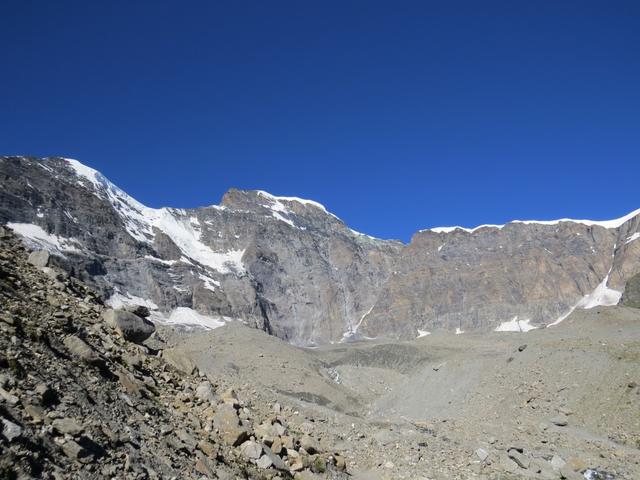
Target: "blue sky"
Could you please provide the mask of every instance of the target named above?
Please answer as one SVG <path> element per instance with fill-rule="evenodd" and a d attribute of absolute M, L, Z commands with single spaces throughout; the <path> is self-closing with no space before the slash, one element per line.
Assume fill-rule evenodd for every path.
<path fill-rule="evenodd" d="M 85 2 L 3 1 L 0 8 L 0 154 L 58 155 L 76 158 L 96 168 L 146 205 L 188 207 L 217 203 L 228 187 L 253 188 L 320 201 L 355 229 L 384 238 L 408 239 L 416 230 L 432 226 L 501 223 L 511 219 L 548 219 L 560 217 L 614 218 L 640 207 L 640 2 L 542 1 L 469 2 L 389 1 Z"/>

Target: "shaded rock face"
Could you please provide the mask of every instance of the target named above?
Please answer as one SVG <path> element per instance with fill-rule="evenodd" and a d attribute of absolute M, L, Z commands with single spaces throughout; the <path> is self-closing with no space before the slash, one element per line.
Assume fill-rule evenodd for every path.
<path fill-rule="evenodd" d="M 627 283 L 625 289 L 622 299 L 622 304 L 634 308 L 640 308 L 640 274 L 637 274 L 630 279 Z"/>
<path fill-rule="evenodd" d="M 61 267 L 99 290 L 114 308 L 128 303 L 142 304 L 152 309 L 152 319 L 162 318 L 174 323 L 218 324 L 235 318 L 298 345 L 319 344 L 362 336 L 412 338 L 420 333 L 441 329 L 465 331 L 494 329 L 507 321 L 519 328 L 553 323 L 575 308 L 616 303 L 628 279 L 640 271 L 640 217 L 636 216 L 613 226 L 567 221 L 551 224 L 513 222 L 501 228 L 487 227 L 472 230 L 420 231 L 408 244 L 371 238 L 353 231 L 317 203 L 306 200 L 272 196 L 265 192 L 229 190 L 218 205 L 192 209 L 148 209 L 96 172 L 75 161 L 57 158 L 0 157 L 0 221 L 22 234 L 29 247 L 50 251 L 49 265 Z M 205 316 L 203 320 L 173 316 L 186 308 Z"/>

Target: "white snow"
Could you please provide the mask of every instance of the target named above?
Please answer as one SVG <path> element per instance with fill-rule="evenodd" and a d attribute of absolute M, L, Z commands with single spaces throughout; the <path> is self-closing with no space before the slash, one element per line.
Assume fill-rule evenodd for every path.
<path fill-rule="evenodd" d="M 375 304 L 369 308 L 367 312 L 362 315 L 359 321 L 355 327 L 353 328 L 351 332 L 346 332 L 349 334 L 353 334 L 357 333 L 358 330 L 366 316 L 370 314 L 373 309 L 375 305 Z"/>
<path fill-rule="evenodd" d="M 116 309 L 128 305 L 140 305 L 145 306 L 151 310 L 158 310 L 159 306 L 152 301 L 152 300 L 139 297 L 126 292 L 123 294 L 116 290 L 116 291 L 105 303 L 112 308 Z"/>
<path fill-rule="evenodd" d="M 196 217 L 188 217 L 186 211 L 181 209 L 162 208 L 158 209 L 147 207 L 131 197 L 104 177 L 99 172 L 72 159 L 65 159 L 79 177 L 93 186 L 93 193 L 100 198 L 107 198 L 124 221 L 125 227 L 130 235 L 139 241 L 150 243 L 155 236 L 154 228 L 158 229 L 170 237 L 186 257 L 198 262 L 222 273 L 234 272 L 244 272 L 244 267 L 241 260 L 244 250 L 233 250 L 216 252 L 200 241 L 201 231 L 201 225 Z M 84 182 L 79 183 L 84 186 Z"/>
<path fill-rule="evenodd" d="M 282 216 L 278 211 L 274 211 L 273 213 L 272 211 L 272 216 L 277 219 L 281 221 L 286 223 L 295 228 L 299 228 L 294 224 L 294 222 L 289 219 Z"/>
<path fill-rule="evenodd" d="M 156 316 L 152 317 L 153 320 L 162 323 L 173 325 L 181 325 L 199 327 L 209 330 L 221 327 L 227 322 L 236 320 L 232 318 L 223 316 L 212 316 L 204 315 L 188 307 L 176 307 L 168 316 Z"/>
<path fill-rule="evenodd" d="M 204 283 L 204 288 L 214 292 L 216 291 L 216 287 L 220 287 L 220 282 L 207 276 L 203 274 L 199 273 L 198 276 Z"/>
<path fill-rule="evenodd" d="M 557 225 L 562 222 L 570 222 L 577 223 L 589 226 L 600 226 L 609 229 L 618 228 L 629 220 L 640 214 L 640 208 L 622 217 L 611 220 L 598 221 L 573 219 L 564 218 L 555 220 L 544 221 L 534 220 L 514 220 L 508 223 L 536 224 L 543 225 Z M 420 230 L 420 232 L 430 231 L 436 233 L 449 233 L 457 230 L 461 230 L 470 233 L 482 228 L 491 228 L 502 229 L 506 224 L 501 225 L 485 224 L 473 228 L 469 228 L 458 226 L 442 227 L 438 227 Z"/>
<path fill-rule="evenodd" d="M 537 328 L 536 326 L 530 325 L 530 319 L 518 320 L 518 316 L 515 316 L 512 320 L 503 322 L 494 330 L 497 332 L 527 332 Z"/>
<path fill-rule="evenodd" d="M 640 238 L 640 232 L 636 232 L 628 237 L 625 242 L 625 244 L 628 244 Z"/>
<path fill-rule="evenodd" d="M 166 260 L 155 257 L 151 255 L 145 255 L 144 258 L 150 260 L 164 264 L 169 266 L 173 265 L 178 262 L 175 260 Z"/>
<path fill-rule="evenodd" d="M 418 335 L 416 338 L 421 338 L 427 336 L 431 334 L 431 332 L 424 330 L 417 329 Z"/>
<path fill-rule="evenodd" d="M 614 306 L 618 304 L 622 296 L 622 292 L 609 288 L 607 285 L 611 269 L 610 270 L 600 284 L 596 287 L 592 293 L 586 295 L 565 313 L 553 322 L 546 326 L 549 327 L 557 325 L 566 319 L 576 308 L 591 309 L 600 306 Z"/>
<path fill-rule="evenodd" d="M 461 328 L 457 327 L 455 333 L 457 335 L 459 335 L 465 333 Z"/>
<path fill-rule="evenodd" d="M 557 325 L 570 316 L 577 307 L 577 305 L 574 305 L 574 306 L 570 308 L 568 312 L 564 314 L 559 317 L 553 322 L 549 324 L 546 326 L 547 328 L 553 326 Z"/>
<path fill-rule="evenodd" d="M 288 213 L 289 209 L 281 202 L 296 202 L 308 206 L 314 207 L 319 209 L 326 213 L 335 217 L 336 216 L 327 211 L 325 207 L 321 204 L 317 202 L 311 200 L 303 199 L 297 197 L 293 197 L 275 196 L 267 192 L 259 190 L 257 191 L 258 195 L 272 202 L 269 208 L 274 210 Z"/>
<path fill-rule="evenodd" d="M 352 229 L 349 229 L 353 234 L 358 236 L 367 238 L 371 240 L 378 241 L 384 241 L 380 239 L 367 234 L 362 233 Z"/>
<path fill-rule="evenodd" d="M 590 309 L 599 306 L 614 306 L 618 304 L 622 296 L 622 292 L 609 288 L 607 284 L 609 277 L 609 273 L 591 294 L 586 295 L 580 302 L 578 306 L 585 309 Z"/>
<path fill-rule="evenodd" d="M 7 226 L 23 237 L 27 243 L 33 246 L 64 256 L 64 252 L 80 252 L 80 245 L 79 241 L 73 238 L 66 238 L 48 233 L 38 225 L 26 223 L 7 223 Z"/>

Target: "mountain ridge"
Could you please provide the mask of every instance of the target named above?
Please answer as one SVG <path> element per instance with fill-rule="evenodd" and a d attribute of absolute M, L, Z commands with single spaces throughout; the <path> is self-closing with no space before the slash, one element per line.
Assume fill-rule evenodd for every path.
<path fill-rule="evenodd" d="M 409 243 L 379 239 L 354 231 L 319 203 L 295 197 L 279 197 L 260 190 L 228 189 L 218 205 L 186 209 L 146 207 L 111 182 L 101 173 L 75 160 L 61 158 L 0 157 L 0 170 L 6 187 L 0 196 L 0 222 L 11 225 L 33 246 L 54 252 L 52 259 L 94 285 L 114 304 L 140 302 L 156 310 L 158 322 L 216 325 L 235 318 L 296 344 L 309 345 L 380 336 L 412 338 L 440 329 L 454 331 L 517 329 L 555 324 L 575 308 L 617 303 L 628 278 L 640 270 L 639 209 L 617 220 L 601 221 L 563 219 L 552 221 L 513 221 L 503 225 L 484 225 L 469 229 L 462 227 L 439 227 L 417 231 Z"/>

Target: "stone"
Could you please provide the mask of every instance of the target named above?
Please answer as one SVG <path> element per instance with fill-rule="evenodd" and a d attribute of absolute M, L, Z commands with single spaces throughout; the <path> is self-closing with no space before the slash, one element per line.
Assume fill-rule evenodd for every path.
<path fill-rule="evenodd" d="M 256 463 L 258 467 L 262 469 L 266 469 L 272 466 L 273 463 L 270 457 L 265 454 L 266 455 L 263 455 L 258 459 Z"/>
<path fill-rule="evenodd" d="M 552 467 L 555 471 L 560 471 L 560 470 L 566 463 L 563 458 L 557 455 L 553 455 L 553 456 L 550 463 Z"/>
<path fill-rule="evenodd" d="M 195 393 L 195 397 L 200 400 L 209 402 L 210 403 L 214 403 L 216 398 L 215 397 L 215 393 L 213 388 L 209 381 L 204 381 L 199 384 L 196 388 Z"/>
<path fill-rule="evenodd" d="M 34 251 L 29 254 L 28 258 L 28 262 L 32 265 L 39 267 L 47 267 L 50 259 L 50 255 L 48 251 L 44 250 L 40 250 L 38 251 Z"/>
<path fill-rule="evenodd" d="M 0 397 L 4 401 L 10 405 L 14 406 L 18 404 L 20 400 L 17 396 L 7 391 L 3 388 L 0 388 Z"/>
<path fill-rule="evenodd" d="M 62 449 L 66 456 L 70 458 L 78 461 L 82 463 L 88 463 L 92 461 L 92 455 L 89 451 L 73 440 L 68 440 L 62 445 Z"/>
<path fill-rule="evenodd" d="M 317 443 L 310 435 L 305 435 L 300 438 L 299 442 L 301 447 L 310 454 L 316 454 L 319 450 Z"/>
<path fill-rule="evenodd" d="M 519 466 L 510 456 L 506 454 L 502 454 L 500 457 L 500 465 L 503 470 L 511 473 L 515 473 L 519 470 Z"/>
<path fill-rule="evenodd" d="M 476 456 L 480 459 L 481 462 L 485 462 L 487 459 L 489 455 L 488 455 L 487 451 L 482 448 L 478 448 L 475 452 Z"/>
<path fill-rule="evenodd" d="M 264 456 L 268 457 L 273 467 L 279 470 L 285 471 L 289 470 L 287 466 L 281 458 L 273 452 L 270 448 L 263 444 L 263 449 L 264 453 L 263 457 L 260 458 L 260 461 Z"/>
<path fill-rule="evenodd" d="M 263 449 L 261 445 L 255 441 L 249 440 L 240 445 L 240 451 L 242 455 L 246 458 L 251 459 L 258 459 L 261 457 Z"/>
<path fill-rule="evenodd" d="M 527 344 L 523 344 L 518 347 L 518 351 L 521 352 L 522 352 L 527 348 Z"/>
<path fill-rule="evenodd" d="M 101 357 L 99 355 L 92 347 L 79 337 L 73 335 L 66 337 L 63 341 L 63 343 L 72 356 L 90 364 L 95 364 L 101 361 Z"/>
<path fill-rule="evenodd" d="M 73 435 L 71 436 L 76 436 L 80 434 L 84 431 L 84 427 L 74 419 L 70 418 L 61 418 L 53 420 L 52 425 L 59 433 Z"/>
<path fill-rule="evenodd" d="M 45 411 L 41 406 L 27 403 L 24 407 L 25 413 L 31 418 L 34 423 L 38 424 L 42 423 L 45 416 Z"/>
<path fill-rule="evenodd" d="M 103 318 L 108 325 L 115 329 L 116 332 L 126 340 L 135 343 L 140 343 L 149 338 L 155 331 L 155 327 L 153 323 L 148 320 L 126 310 L 118 310 L 110 309 L 103 314 Z"/>
<path fill-rule="evenodd" d="M 2 434 L 9 442 L 13 442 L 16 439 L 20 438 L 22 435 L 23 429 L 17 424 L 7 419 L 3 418 L 1 423 L 2 427 Z"/>
<path fill-rule="evenodd" d="M 508 454 L 509 458 L 515 462 L 519 467 L 524 469 L 528 469 L 530 465 L 530 460 L 526 456 L 515 449 L 509 449 Z"/>
<path fill-rule="evenodd" d="M 231 405 L 222 404 L 220 405 L 213 418 L 214 427 L 218 430 L 223 441 L 227 444 L 233 446 L 238 446 L 248 439 L 249 433 L 246 427 L 240 425 L 240 421 L 236 411 Z"/>
<path fill-rule="evenodd" d="M 568 425 L 568 419 L 563 415 L 559 415 L 561 416 L 557 416 L 550 419 L 550 422 L 554 425 L 558 426 L 563 427 Z"/>
<path fill-rule="evenodd" d="M 58 397 L 57 392 L 48 385 L 44 383 L 40 383 L 42 384 L 38 384 L 34 390 L 36 394 L 40 397 L 40 404 L 45 407 L 53 405 L 58 403 Z"/>

